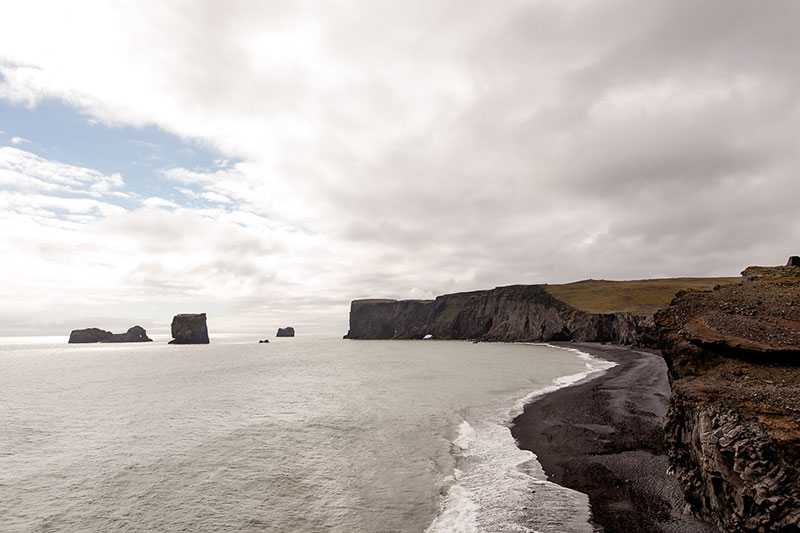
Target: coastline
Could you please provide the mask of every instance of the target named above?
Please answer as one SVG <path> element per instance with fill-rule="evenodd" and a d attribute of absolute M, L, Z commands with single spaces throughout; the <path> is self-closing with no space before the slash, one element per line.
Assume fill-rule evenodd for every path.
<path fill-rule="evenodd" d="M 669 465 L 664 448 L 662 420 L 667 408 L 670 393 L 665 362 L 657 352 L 620 346 L 591 343 L 551 343 L 558 347 L 573 348 L 618 364 L 595 378 L 537 397 L 513 421 L 511 432 L 520 449 L 532 451 L 552 482 L 587 494 L 590 498 L 593 525 L 610 531 L 707 533 L 717 531 L 715 527 L 684 513 L 686 503 L 676 480 L 666 473 Z"/>

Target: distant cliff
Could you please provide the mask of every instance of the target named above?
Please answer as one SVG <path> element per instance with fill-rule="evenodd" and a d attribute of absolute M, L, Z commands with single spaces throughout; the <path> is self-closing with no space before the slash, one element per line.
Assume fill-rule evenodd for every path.
<path fill-rule="evenodd" d="M 421 339 L 428 335 L 441 339 L 472 339 L 492 341 L 533 341 L 570 340 L 652 345 L 656 339 L 652 316 L 636 315 L 629 312 L 605 313 L 593 313 L 582 311 L 552 296 L 545 285 L 515 285 L 488 290 L 442 295 L 433 300 L 356 300 L 351 303 L 350 329 L 345 339 Z"/>
<path fill-rule="evenodd" d="M 800 270 L 791 260 L 787 267 L 751 267 L 743 272 L 743 282 L 709 291 L 690 291 L 676 297 L 670 306 L 655 315 L 663 353 L 669 368 L 672 390 L 669 410 L 665 419 L 666 438 L 673 470 L 682 485 L 688 502 L 695 513 L 716 523 L 725 531 L 800 531 Z"/>

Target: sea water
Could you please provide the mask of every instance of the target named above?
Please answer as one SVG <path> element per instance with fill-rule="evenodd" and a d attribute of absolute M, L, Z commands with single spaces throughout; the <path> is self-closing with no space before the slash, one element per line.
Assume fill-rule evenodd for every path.
<path fill-rule="evenodd" d="M 587 497 L 548 482 L 533 454 L 517 449 L 509 429 L 510 420 L 536 395 L 566 385 L 610 365 L 579 352 L 544 345 L 473 343 L 457 341 L 349 341 L 331 337 L 301 336 L 258 345 L 256 337 L 221 336 L 208 345 L 167 345 L 163 339 L 150 343 L 67 345 L 65 339 L 0 339 L 0 530 L 5 531 L 198 531 L 351 532 L 590 531 Z"/>

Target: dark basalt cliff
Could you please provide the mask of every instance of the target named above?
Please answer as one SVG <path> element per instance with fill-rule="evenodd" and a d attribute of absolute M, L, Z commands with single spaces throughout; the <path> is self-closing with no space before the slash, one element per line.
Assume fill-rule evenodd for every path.
<path fill-rule="evenodd" d="M 130 342 L 152 342 L 152 339 L 147 337 L 145 329 L 137 325 L 128 329 L 127 333 L 121 334 L 117 334 L 97 328 L 92 328 L 73 330 L 70 334 L 68 343 L 107 343 Z"/>
<path fill-rule="evenodd" d="M 276 335 L 276 337 L 294 337 L 295 335 L 295 331 L 293 327 L 288 327 L 284 328 L 278 328 Z"/>
<path fill-rule="evenodd" d="M 678 295 L 667 308 L 657 313 L 655 317 L 664 356 L 668 364 L 672 388 L 670 405 L 665 421 L 666 438 L 674 473 L 680 481 L 693 512 L 715 523 L 726 531 L 799 531 L 800 524 L 800 268 L 794 265 L 773 268 L 751 267 L 744 271 L 742 284 L 721 287 L 713 291 L 693 291 Z"/>
<path fill-rule="evenodd" d="M 174 317 L 171 326 L 171 331 L 173 338 L 168 344 L 208 344 L 209 340 L 205 313 L 199 314 L 179 314 Z"/>
<path fill-rule="evenodd" d="M 581 311 L 557 299 L 548 293 L 545 285 L 515 285 L 488 290 L 442 295 L 433 300 L 356 300 L 351 303 L 350 329 L 345 339 L 421 339 L 428 335 L 441 339 L 475 339 L 491 341 L 561 341 L 570 340 L 652 345 L 656 339 L 652 317 L 621 313 L 598 314 Z"/>

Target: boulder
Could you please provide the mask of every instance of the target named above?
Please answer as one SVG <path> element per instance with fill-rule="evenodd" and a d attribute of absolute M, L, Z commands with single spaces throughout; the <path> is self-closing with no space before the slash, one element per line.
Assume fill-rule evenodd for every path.
<path fill-rule="evenodd" d="M 208 344 L 209 341 L 206 318 L 207 319 L 205 312 L 198 314 L 179 314 L 174 317 L 172 321 L 171 328 L 173 339 L 168 344 Z"/>
<path fill-rule="evenodd" d="M 152 342 L 152 339 L 148 338 L 145 329 L 137 325 L 128 329 L 126 333 L 122 334 L 117 334 L 97 328 L 90 328 L 75 330 L 71 331 L 68 343 L 106 343 L 129 342 Z"/>
<path fill-rule="evenodd" d="M 790 256 L 786 266 L 792 266 L 796 267 L 800 266 L 800 256 Z"/>
<path fill-rule="evenodd" d="M 295 336 L 295 332 L 293 327 L 288 327 L 284 328 L 278 328 L 277 332 L 276 337 L 293 337 Z"/>

